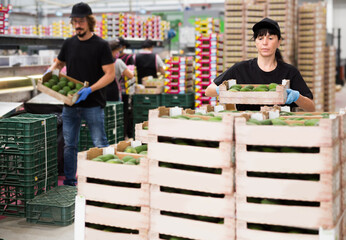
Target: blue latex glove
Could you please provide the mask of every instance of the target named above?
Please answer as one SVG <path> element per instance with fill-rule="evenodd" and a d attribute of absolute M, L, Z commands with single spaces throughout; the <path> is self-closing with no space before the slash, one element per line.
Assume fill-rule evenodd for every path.
<path fill-rule="evenodd" d="M 217 94 L 219 95 L 219 86 L 217 86 L 216 89 Z"/>
<path fill-rule="evenodd" d="M 298 99 L 300 95 L 299 91 L 294 90 L 290 89 L 286 89 L 287 95 L 286 103 L 284 104 L 290 104 L 298 100 Z"/>
<path fill-rule="evenodd" d="M 79 97 L 77 101 L 74 103 L 76 104 L 80 102 L 80 101 L 84 101 L 92 91 L 90 87 L 86 87 L 88 88 L 84 88 L 78 91 Z"/>

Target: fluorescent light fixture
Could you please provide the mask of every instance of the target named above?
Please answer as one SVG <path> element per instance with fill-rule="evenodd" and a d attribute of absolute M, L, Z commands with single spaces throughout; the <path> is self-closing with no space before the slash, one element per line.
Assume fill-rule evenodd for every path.
<path fill-rule="evenodd" d="M 30 75 L 26 77 L 28 78 L 32 79 L 30 78 L 34 79 L 38 79 L 42 78 L 43 74 L 38 74 L 40 75 Z"/>
<path fill-rule="evenodd" d="M 29 78 L 25 77 L 3 77 L 5 78 L 0 78 L 0 82 L 11 81 L 28 80 L 27 79 Z"/>

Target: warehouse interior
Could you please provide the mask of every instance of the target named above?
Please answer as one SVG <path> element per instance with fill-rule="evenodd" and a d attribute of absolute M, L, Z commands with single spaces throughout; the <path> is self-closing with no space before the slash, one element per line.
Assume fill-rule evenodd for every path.
<path fill-rule="evenodd" d="M 83 240 L 94 239 L 245 240 L 282 239 L 289 240 L 346 239 L 346 24 L 346 0 L 83 0 L 60 0 L 0 0 L 0 240 Z M 77 25 L 90 29 L 83 19 L 91 14 L 97 19 L 91 35 L 107 46 L 106 54 L 113 71 L 111 84 L 95 90 L 96 80 L 84 73 L 79 74 L 68 58 L 68 40 L 76 39 L 83 43 L 85 35 L 78 33 Z M 253 60 L 268 78 L 278 71 L 280 64 L 291 65 L 301 78 L 309 93 L 300 91 L 295 82 L 296 74 L 290 79 L 277 79 L 272 83 L 254 79 L 249 82 L 236 78 L 239 64 Z M 263 57 L 254 27 L 265 18 L 273 19 L 267 26 L 268 37 L 277 35 L 283 63 L 272 55 L 275 65 L 273 72 L 263 70 L 259 62 Z M 76 130 L 73 183 L 68 181 L 68 136 L 67 109 L 71 109 L 70 116 L 82 116 Z M 93 122 L 80 112 L 100 105 L 102 114 L 95 115 L 101 120 L 107 144 L 96 144 Z M 95 91 L 102 92 L 95 105 L 86 106 Z M 77 5 L 92 13 L 70 16 Z M 102 66 L 102 75 L 109 73 L 99 58 L 90 65 Z M 315 111 L 306 111 L 300 101 L 309 101 Z M 270 28 L 278 24 L 279 35 Z M 115 93 L 110 99 L 107 87 Z M 85 75 L 90 81 L 77 78 Z"/>

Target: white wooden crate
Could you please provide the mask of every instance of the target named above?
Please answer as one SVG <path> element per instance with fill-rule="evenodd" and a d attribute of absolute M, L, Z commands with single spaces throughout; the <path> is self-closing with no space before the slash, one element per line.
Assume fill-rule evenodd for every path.
<path fill-rule="evenodd" d="M 146 120 L 145 122 L 136 124 L 135 127 L 135 139 L 141 141 L 143 143 L 148 143 L 148 132 L 150 131 L 143 129 L 144 126 L 148 126 L 148 122 Z"/>
<path fill-rule="evenodd" d="M 286 100 L 287 96 L 286 90 L 289 86 L 289 82 L 285 85 L 279 85 L 276 87 L 276 91 L 259 92 L 255 91 L 241 92 L 243 91 L 232 92 L 228 91 L 228 82 L 226 81 L 220 85 L 220 90 L 219 99 L 220 103 L 243 104 L 284 104 Z M 256 87 L 260 84 L 251 84 Z"/>
<path fill-rule="evenodd" d="M 142 158 L 139 165 L 114 164 L 87 160 L 102 154 L 102 149 L 92 149 L 87 152 L 82 152 L 78 154 L 78 194 L 84 196 L 86 200 L 94 201 L 104 203 L 116 204 L 128 206 L 140 207 L 140 212 L 130 211 L 119 209 L 112 209 L 90 205 L 86 205 L 85 210 L 85 222 L 107 226 L 136 230 L 139 231 L 139 234 L 130 234 L 114 232 L 107 232 L 85 227 L 85 239 L 123 239 L 144 240 L 148 239 L 149 219 L 149 195 L 148 172 L 148 162 L 146 158 Z M 107 185 L 98 183 L 88 182 L 88 178 L 127 183 L 137 183 L 141 184 L 139 188 L 124 187 Z M 132 154 L 116 153 L 121 158 L 126 155 L 130 155 L 136 158 L 142 157 L 142 155 Z"/>
<path fill-rule="evenodd" d="M 177 119 L 161 118 L 162 113 L 159 109 L 149 110 L 149 135 L 153 135 L 162 136 L 182 138 L 196 139 L 210 141 L 232 141 L 233 137 L 233 116 L 229 114 L 223 115 L 222 122 L 196 121 L 191 120 Z"/>
<path fill-rule="evenodd" d="M 339 147 L 335 146 L 332 148 L 320 148 L 320 153 L 316 154 L 304 153 L 280 153 L 256 152 L 246 151 L 246 144 L 236 144 L 236 157 L 237 163 L 236 168 L 237 218 L 243 221 L 265 224 L 279 225 L 304 228 L 312 228 L 317 229 L 321 226 L 332 228 L 337 222 L 342 212 L 341 181 L 341 165 L 339 159 Z M 312 174 L 320 174 L 320 181 L 315 181 L 284 179 L 280 179 L 257 177 L 251 177 L 246 174 L 250 172 L 283 173 Z M 246 197 L 303 201 L 320 203 L 320 207 L 300 206 L 291 206 L 247 203 Z M 271 214 L 263 214 L 266 212 Z"/>
<path fill-rule="evenodd" d="M 333 146 L 335 142 L 339 140 L 339 117 L 332 119 L 320 119 L 319 126 L 289 126 L 267 125 L 246 125 L 246 118 L 235 118 L 235 136 L 236 142 L 240 144 L 259 145 L 284 146 L 309 147 L 329 147 Z"/>

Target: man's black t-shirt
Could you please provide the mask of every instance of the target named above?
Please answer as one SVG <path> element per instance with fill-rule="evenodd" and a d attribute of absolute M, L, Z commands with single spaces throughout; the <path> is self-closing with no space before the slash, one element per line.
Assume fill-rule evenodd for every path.
<path fill-rule="evenodd" d="M 273 71 L 267 72 L 260 69 L 257 63 L 257 58 L 249 60 L 240 62 L 235 64 L 230 68 L 216 78 L 213 82 L 217 85 L 220 85 L 223 81 L 232 79 L 236 79 L 237 84 L 265 84 L 276 83 L 281 84 L 283 79 L 290 80 L 290 87 L 291 89 L 299 91 L 301 95 L 305 96 L 311 99 L 313 99 L 312 93 L 306 84 L 301 75 L 299 71 L 293 66 L 278 60 L 277 67 Z M 247 110 L 259 110 L 261 106 L 257 105 L 244 105 L 238 104 L 236 109 L 242 111 Z M 297 107 L 296 103 L 292 103 L 289 107 Z"/>
<path fill-rule="evenodd" d="M 67 75 L 76 79 L 82 82 L 88 81 L 90 86 L 97 82 L 104 74 L 102 66 L 110 64 L 114 62 L 109 45 L 106 41 L 94 34 L 91 38 L 85 41 L 80 41 L 77 36 L 74 36 L 65 40 L 58 56 L 58 59 L 66 63 L 67 71 Z M 92 107 L 99 106 L 104 107 L 106 103 L 105 87 L 90 94 L 86 100 L 74 105 L 80 107 Z"/>

